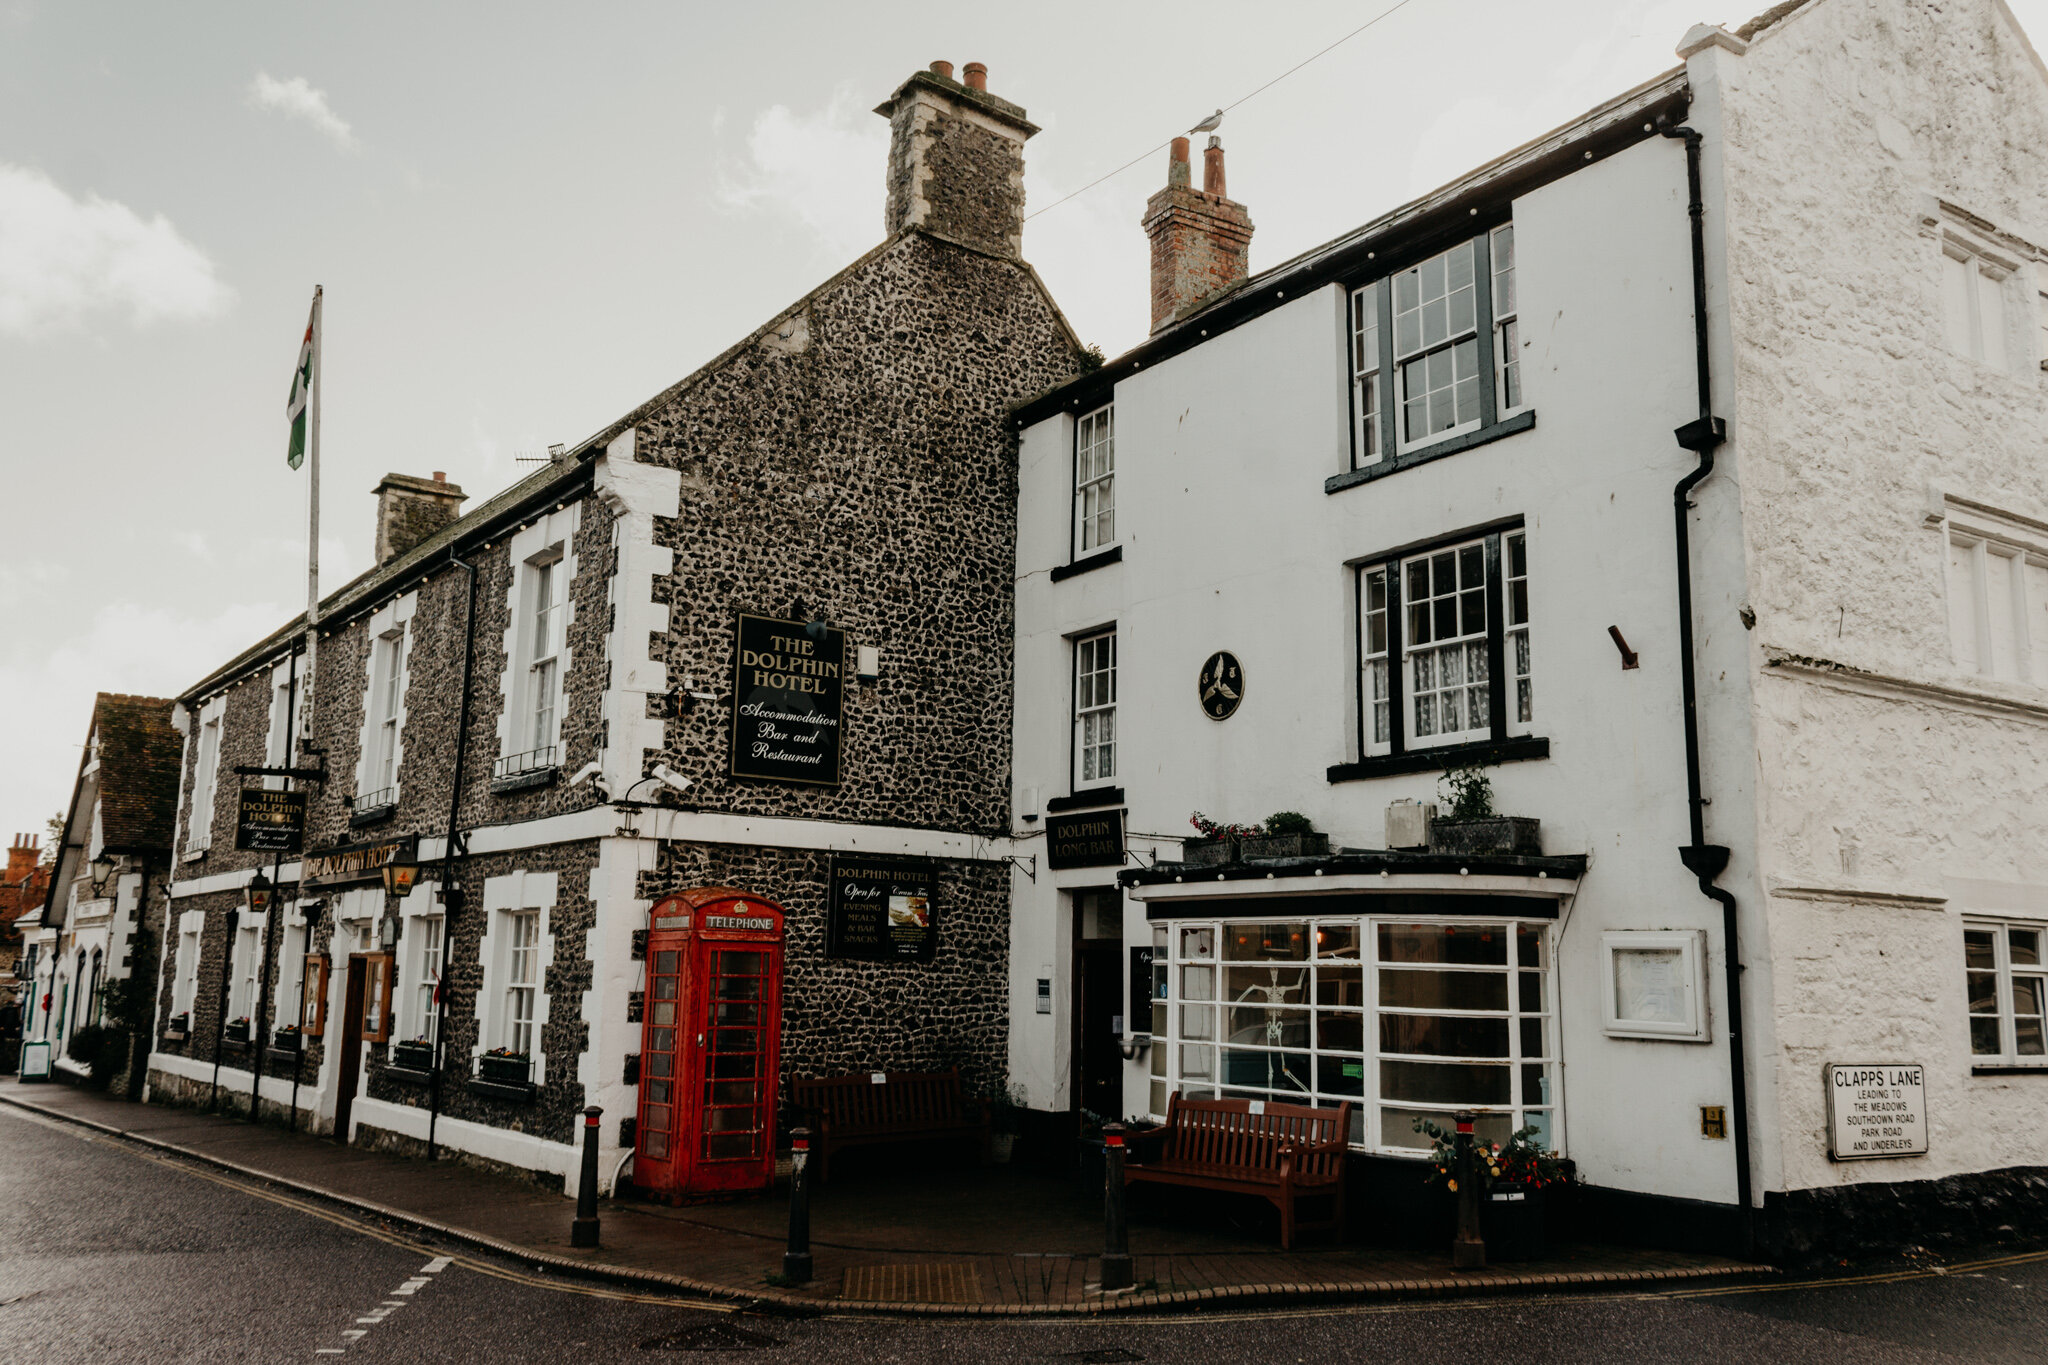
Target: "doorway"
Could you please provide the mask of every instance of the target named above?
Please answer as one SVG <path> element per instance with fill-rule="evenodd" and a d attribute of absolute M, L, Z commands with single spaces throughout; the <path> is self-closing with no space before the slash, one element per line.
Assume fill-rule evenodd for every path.
<path fill-rule="evenodd" d="M 1074 933 L 1072 1051 L 1073 1093 L 1076 1105 L 1106 1121 L 1124 1117 L 1122 1037 L 1126 1031 L 1122 931 L 1122 894 L 1116 887 L 1076 891 L 1072 895 Z"/>
<path fill-rule="evenodd" d="M 367 988 L 369 959 L 356 954 L 348 959 L 343 1011 L 339 1023 L 340 1034 L 336 1078 L 336 1100 L 333 1136 L 344 1145 L 348 1144 L 352 1105 L 360 1080 L 362 1041 L 361 1025 Z"/>

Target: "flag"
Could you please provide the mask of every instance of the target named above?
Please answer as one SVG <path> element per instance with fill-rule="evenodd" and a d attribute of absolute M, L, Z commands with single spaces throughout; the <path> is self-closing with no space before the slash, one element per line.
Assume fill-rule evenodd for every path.
<path fill-rule="evenodd" d="M 287 462 L 294 471 L 303 464 L 307 443 L 307 411 L 315 364 L 314 349 L 315 318 L 319 302 L 316 294 L 291 387 L 287 408 L 290 425 L 290 435 Z"/>

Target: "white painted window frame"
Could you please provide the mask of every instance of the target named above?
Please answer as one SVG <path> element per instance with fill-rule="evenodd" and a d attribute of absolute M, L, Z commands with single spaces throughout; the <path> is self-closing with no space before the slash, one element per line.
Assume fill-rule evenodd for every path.
<path fill-rule="evenodd" d="M 195 751 L 194 778 L 189 809 L 186 854 L 188 858 L 209 851 L 211 844 L 227 694 L 222 694 L 206 702 L 201 709 L 194 732 Z"/>
<path fill-rule="evenodd" d="M 1076 420 L 1074 474 L 1075 558 L 1104 552 L 1119 543 L 1116 508 L 1115 404 L 1110 402 Z"/>
<path fill-rule="evenodd" d="M 2048 523 L 1941 496 L 1927 518 L 1943 530 L 1942 565 L 1951 665 L 1971 676 L 2048 688 Z M 2009 643 L 2011 672 L 1999 672 L 1998 643 L 2000 622 L 1993 619 L 1992 556 L 2008 561 L 2004 569 L 2008 586 L 2004 627 Z"/>
<path fill-rule="evenodd" d="M 1383 401 L 1394 403 L 1398 454 L 1423 448 L 1479 429 L 1485 420 L 1483 402 L 1470 420 L 1415 435 L 1409 433 L 1406 418 L 1408 367 L 1421 364 L 1426 375 L 1428 359 L 1439 353 L 1448 353 L 1453 372 L 1452 403 L 1456 404 L 1456 349 L 1468 342 L 1473 346 L 1476 385 L 1490 384 L 1492 377 L 1478 373 L 1478 292 L 1488 284 L 1478 279 L 1477 239 L 1467 239 L 1388 278 L 1394 336 L 1382 340 L 1390 343 L 1388 372 L 1392 380 Z M 1403 318 L 1410 313 L 1424 314 L 1429 305 L 1421 296 L 1424 274 L 1440 263 L 1445 275 L 1446 330 L 1443 336 L 1432 340 L 1420 330 L 1424 322 L 1418 317 L 1415 345 L 1404 350 L 1401 344 Z M 1450 325 L 1451 303 L 1458 291 L 1450 289 L 1449 278 L 1453 257 L 1463 252 L 1474 277 L 1470 283 L 1472 320 L 1462 327 Z M 1403 309 L 1401 295 L 1402 281 L 1415 280 L 1417 308 Z"/>
<path fill-rule="evenodd" d="M 239 915 L 233 933 L 229 959 L 230 989 L 229 1006 L 222 1024 L 244 1017 L 250 1018 L 254 1029 L 263 955 L 265 923 L 261 917 Z"/>
<path fill-rule="evenodd" d="M 1489 239 L 1489 262 L 1491 275 L 1494 376 L 1496 395 L 1496 420 L 1522 411 L 1529 406 L 1527 387 L 1520 365 L 1521 342 L 1518 325 L 1518 298 L 1514 249 L 1514 224 L 1510 222 L 1492 230 Z"/>
<path fill-rule="evenodd" d="M 446 919 L 437 884 L 422 883 L 407 897 L 398 988 L 401 992 L 397 1014 L 399 1026 L 392 1041 L 431 1041 L 439 1017 L 431 998 L 440 976 L 443 959 L 442 945 L 430 939 L 433 932 L 446 933 Z"/>
<path fill-rule="evenodd" d="M 1602 976 L 1603 1030 L 1608 1036 L 1618 1038 L 1703 1043 L 1711 1040 L 1705 973 L 1706 946 L 1702 930 L 1627 930 L 1602 934 Z M 1684 993 L 1686 1017 L 1672 1022 L 1623 1016 L 1618 999 L 1622 957 L 1630 952 L 1664 953 L 1679 952 L 1678 984 Z"/>
<path fill-rule="evenodd" d="M 547 988 L 548 972 L 554 961 L 555 943 L 552 913 L 558 896 L 559 874 L 521 871 L 486 879 L 484 891 L 485 931 L 478 952 L 484 976 L 473 1007 L 478 1024 L 477 1040 L 472 1047 L 472 1061 L 491 1049 L 508 1045 L 510 1032 L 506 1009 L 511 947 L 510 916 L 527 911 L 539 911 L 529 1079 L 536 1086 L 546 1083 L 545 1037 L 552 1004 Z"/>
<path fill-rule="evenodd" d="M 392 600 L 372 614 L 369 624 L 358 763 L 355 778 L 355 807 L 358 811 L 397 804 L 401 788 L 412 646 L 410 623 L 417 610 L 417 591 Z M 387 780 L 384 748 L 387 738 L 390 746 Z"/>
<path fill-rule="evenodd" d="M 189 1015 L 195 1005 L 205 920 L 204 910 L 182 911 L 178 921 L 178 941 L 171 1013 Z"/>
<path fill-rule="evenodd" d="M 274 767 L 291 767 L 292 737 L 288 732 L 293 722 L 287 718 L 296 710 L 293 698 L 295 661 L 288 656 L 285 661 L 274 666 L 270 675 L 270 700 L 263 766 Z M 265 790 L 284 790 L 287 779 L 267 775 L 261 780 Z"/>
<path fill-rule="evenodd" d="M 1988 368 L 2009 374 L 2012 349 L 2010 285 L 2018 273 L 2018 261 L 1946 226 L 1939 235 L 1943 334 L 1950 350 Z M 1995 304 L 1996 317 L 1987 317 L 1987 300 Z M 1958 299 L 1953 287 L 1959 278 L 1965 284 Z"/>
<path fill-rule="evenodd" d="M 2021 977 L 2037 983 L 2039 993 L 2048 998 L 2048 922 L 1972 915 L 1963 918 L 1964 931 L 1991 931 L 1994 937 L 1997 1005 L 2001 1047 L 1997 1053 L 1978 1053 L 1971 1038 L 1966 1040 L 1973 1067 L 2048 1067 L 2048 1049 L 2041 1053 L 2023 1053 L 2018 1050 L 2016 1019 L 2040 1017 L 2030 1011 L 2022 1017 L 2017 1009 L 2016 980 Z M 2012 960 L 2010 934 L 2015 931 L 2035 934 L 2042 963 L 2016 966 Z M 1969 1019 L 1982 1016 L 1969 1011 L 1969 974 L 1966 939 L 1964 963 L 1966 1031 Z"/>
<path fill-rule="evenodd" d="M 1116 782 L 1118 771 L 1118 672 L 1121 654 L 1115 626 L 1074 637 L 1073 646 L 1072 702 L 1073 764 L 1071 790 L 1078 792 Z M 1097 757 L 1107 754 L 1107 769 L 1087 774 L 1091 747 Z M 1097 731 L 1097 743 L 1089 744 L 1091 722 Z M 1107 667 L 1100 663 L 1105 641 L 1108 654 Z M 1100 681 L 1106 678 L 1107 699 L 1102 698 Z M 1107 739 L 1099 738 L 1106 726 Z"/>
<path fill-rule="evenodd" d="M 580 501 L 551 512 L 515 535 L 510 550 L 511 568 L 504 639 L 506 669 L 500 680 L 504 705 L 498 722 L 498 777 L 559 765 L 567 701 L 566 683 L 573 661 L 569 640 L 574 623 L 577 562 L 574 539 L 582 521 Z M 537 568 L 555 564 L 553 616 L 547 641 L 536 641 L 534 602 Z M 543 699 L 536 695 L 536 669 L 550 657 L 554 663 L 547 681 L 552 693 L 546 700 L 551 709 L 544 743 L 536 744 L 534 730 Z M 539 652 L 540 647 L 552 648 L 552 655 Z"/>

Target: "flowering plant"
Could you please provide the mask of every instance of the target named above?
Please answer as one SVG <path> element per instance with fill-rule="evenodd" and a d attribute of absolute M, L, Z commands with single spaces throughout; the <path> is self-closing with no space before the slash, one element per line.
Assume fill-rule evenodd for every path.
<path fill-rule="evenodd" d="M 1512 1132 L 1505 1144 L 1474 1141 L 1474 1158 L 1482 1190 L 1496 1181 L 1526 1183 L 1539 1187 L 1571 1183 L 1571 1170 L 1557 1152 L 1545 1149 L 1537 1139 L 1538 1129 L 1530 1124 Z M 1432 1171 L 1427 1183 L 1443 1180 L 1450 1191 L 1456 1192 L 1456 1132 L 1419 1116 L 1413 1122 L 1413 1130 L 1431 1138 L 1430 1160 Z"/>
<path fill-rule="evenodd" d="M 496 1047 L 482 1054 L 487 1057 L 527 1060 L 529 1055 L 525 1052 L 516 1052 L 507 1047 Z M 421 1039 L 422 1043 L 427 1040 Z"/>
<path fill-rule="evenodd" d="M 1194 811 L 1189 822 L 1203 837 L 1211 839 L 1238 839 L 1260 837 L 1265 832 L 1261 827 L 1214 822 L 1198 811 Z"/>

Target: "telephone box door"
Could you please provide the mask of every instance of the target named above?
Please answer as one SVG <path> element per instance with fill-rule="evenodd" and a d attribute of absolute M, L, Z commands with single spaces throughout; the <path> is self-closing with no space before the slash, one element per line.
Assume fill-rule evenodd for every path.
<path fill-rule="evenodd" d="M 650 918 L 634 1184 L 655 1197 L 682 1199 L 764 1190 L 772 1185 L 779 1068 L 780 997 L 783 961 L 782 910 L 771 902 L 727 887 L 685 892 L 656 904 Z"/>

